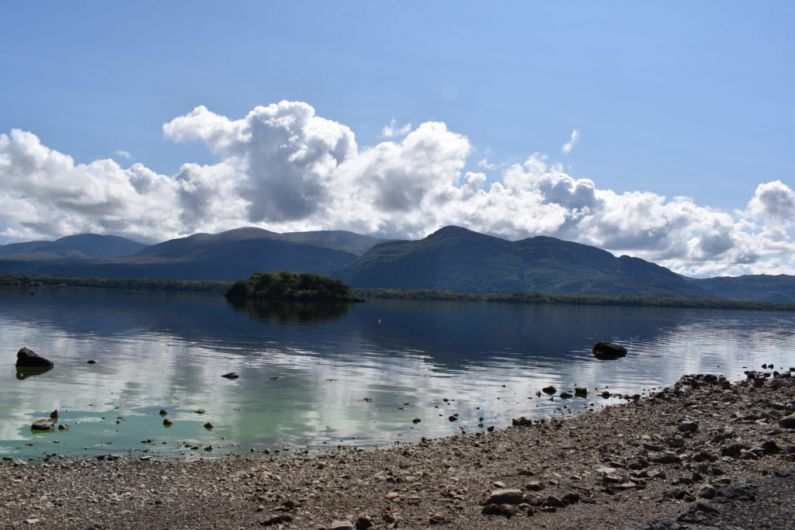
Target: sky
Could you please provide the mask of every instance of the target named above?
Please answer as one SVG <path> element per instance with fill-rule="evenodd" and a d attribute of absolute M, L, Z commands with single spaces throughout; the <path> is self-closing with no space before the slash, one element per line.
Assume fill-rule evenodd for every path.
<path fill-rule="evenodd" d="M 109 233 L 149 241 L 251 225 L 277 230 L 343 229 L 389 237 L 418 238 L 451 223 L 511 239 L 546 234 L 648 259 L 689 275 L 795 273 L 795 132 L 794 3 L 786 1 L 607 2 L 303 2 L 102 2 L 4 2 L 0 12 L 0 242 L 53 238 L 79 232 Z"/>

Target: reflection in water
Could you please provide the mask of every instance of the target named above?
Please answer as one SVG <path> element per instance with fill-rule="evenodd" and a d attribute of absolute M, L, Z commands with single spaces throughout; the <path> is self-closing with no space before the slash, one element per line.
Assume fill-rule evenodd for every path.
<path fill-rule="evenodd" d="M 370 301 L 341 307 L 273 304 L 232 307 L 220 294 L 129 293 L 86 289 L 40 290 L 35 298 L 16 290 L 0 291 L 0 352 L 9 352 L 9 363 L 0 370 L 0 453 L 38 456 L 51 453 L 82 455 L 147 451 L 167 455 L 193 455 L 212 444 L 214 454 L 289 445 L 317 448 L 339 444 L 380 444 L 478 429 L 481 416 L 488 425 L 507 425 L 515 415 L 543 416 L 605 404 L 601 398 L 561 400 L 535 397 L 536 391 L 549 384 L 569 391 L 575 385 L 627 393 L 674 382 L 682 373 L 711 372 L 741 378 L 743 368 L 769 363 L 788 368 L 793 364 L 793 313 L 411 301 Z M 24 345 L 55 361 L 56 368 L 38 376 L 19 381 L 10 357 Z M 628 357 L 608 362 L 596 361 L 590 349 L 598 340 L 612 340 L 628 347 Z M 31 436 L 30 423 L 56 409 L 68 431 Z M 160 409 L 165 408 L 174 426 L 164 429 Z M 220 377 L 233 370 L 242 376 L 233 382 Z M 446 421 L 452 413 L 460 414 L 460 422 Z M 216 426 L 211 432 L 202 427 L 208 420 Z"/>
<path fill-rule="evenodd" d="M 16 367 L 16 378 L 19 380 L 23 380 L 29 377 L 34 377 L 45 373 L 52 370 L 53 366 L 48 366 L 44 367 L 27 367 L 29 368 Z"/>
<path fill-rule="evenodd" d="M 328 301 L 315 302 L 311 301 L 275 301 L 253 300 L 230 300 L 229 302 L 236 310 L 247 313 L 251 317 L 257 320 L 275 320 L 281 323 L 288 323 L 292 322 L 309 323 L 325 320 L 338 319 L 346 315 L 350 308 L 351 303 Z"/>

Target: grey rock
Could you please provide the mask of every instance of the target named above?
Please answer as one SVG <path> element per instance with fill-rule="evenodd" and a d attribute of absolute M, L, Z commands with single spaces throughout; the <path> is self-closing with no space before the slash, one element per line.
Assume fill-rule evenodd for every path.
<path fill-rule="evenodd" d="M 795 429 L 795 414 L 791 414 L 780 419 L 778 423 L 780 427 L 788 429 Z"/>
<path fill-rule="evenodd" d="M 492 491 L 486 504 L 508 504 L 515 505 L 521 503 L 523 498 L 523 492 L 518 489 L 498 489 Z"/>

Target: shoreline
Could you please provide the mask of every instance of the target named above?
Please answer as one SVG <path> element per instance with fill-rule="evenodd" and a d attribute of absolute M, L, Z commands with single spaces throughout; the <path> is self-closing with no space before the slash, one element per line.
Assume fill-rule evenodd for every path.
<path fill-rule="evenodd" d="M 372 300 L 397 300 L 496 303 L 538 305 L 558 305 L 700 309 L 768 311 L 795 311 L 795 304 L 723 299 L 702 299 L 653 298 L 640 296 L 615 296 L 580 294 L 548 293 L 469 293 L 439 290 L 417 289 L 359 288 L 352 287 L 352 291 L 357 298 L 356 302 Z M 0 273 L 0 289 L 46 289 L 80 288 L 138 292 L 172 292 L 223 293 L 233 285 L 235 281 L 88 278 L 51 277 Z M 279 303 L 291 302 L 295 300 L 274 300 Z"/>
<path fill-rule="evenodd" d="M 683 376 L 677 383 L 646 398 L 577 415 L 482 433 L 461 435 L 369 450 L 345 449 L 322 454 L 284 456 L 277 458 L 231 456 L 202 461 L 158 460 L 147 461 L 60 459 L 28 462 L 13 461 L 0 463 L 0 528 L 246 528 L 345 528 L 345 520 L 355 528 L 633 528 L 650 530 L 684 528 L 789 528 L 795 518 L 795 430 L 795 380 L 790 373 L 778 375 L 750 372 L 747 380 L 731 383 L 713 376 Z"/>

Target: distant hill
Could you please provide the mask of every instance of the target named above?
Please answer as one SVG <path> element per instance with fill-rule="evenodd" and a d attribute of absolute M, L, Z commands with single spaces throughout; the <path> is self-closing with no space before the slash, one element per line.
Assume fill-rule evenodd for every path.
<path fill-rule="evenodd" d="M 239 280 L 257 272 L 290 272 L 323 274 L 342 280 L 354 287 L 445 290 L 469 293 L 541 293 L 698 299 L 715 298 L 795 304 L 795 276 L 744 276 L 733 278 L 688 279 L 650 262 L 626 256 L 617 257 L 596 247 L 540 236 L 513 242 L 449 225 L 419 241 L 389 241 L 345 231 L 296 232 L 281 234 L 253 227 L 240 228 L 216 234 L 201 233 L 148 246 L 122 237 L 82 234 L 51 241 L 34 241 L 0 246 L 0 272 L 44 276 L 127 279 L 206 280 Z"/>
<path fill-rule="evenodd" d="M 0 246 L 0 258 L 7 259 L 26 260 L 81 259 L 109 259 L 130 256 L 138 252 L 147 245 L 123 237 L 91 234 L 80 234 L 64 237 L 54 241 L 37 241 L 4 245 Z"/>
<path fill-rule="evenodd" d="M 244 228 L 216 234 L 196 234 L 188 237 L 175 239 L 140 249 L 135 255 L 111 259 L 80 260 L 75 258 L 46 260 L 42 259 L 16 260 L 0 258 L 0 272 L 68 277 L 93 277 L 135 279 L 203 280 L 236 280 L 247 277 L 256 272 L 274 272 L 285 271 L 327 274 L 343 268 L 356 258 L 355 254 L 327 248 L 282 240 L 279 234 L 255 228 Z"/>
<path fill-rule="evenodd" d="M 363 254 L 369 250 L 375 245 L 381 243 L 386 242 L 387 240 L 345 231 L 309 231 L 307 232 L 301 232 L 285 233 L 281 234 L 281 238 L 290 241 L 309 244 L 317 246 L 339 250 L 359 255 Z"/>
<path fill-rule="evenodd" d="M 246 227 L 215 234 L 198 233 L 188 237 L 171 240 L 145 248 L 137 255 L 174 258 L 180 256 L 184 257 L 194 252 L 205 252 L 210 249 L 241 241 L 266 240 L 276 240 L 303 244 L 361 255 L 373 246 L 386 240 L 344 231 L 317 231 L 285 233 L 281 234 L 254 227 Z"/>
<path fill-rule="evenodd" d="M 513 242 L 451 226 L 442 229 L 421 240 L 389 242 L 377 245 L 354 262 L 341 273 L 341 278 L 354 287 L 440 289 L 464 292 L 521 292 L 576 293 L 600 295 L 629 295 L 655 297 L 704 299 L 712 295 L 669 270 L 641 259 L 624 256 L 617 258 L 608 252 L 594 247 L 541 236 Z"/>
<path fill-rule="evenodd" d="M 785 275 L 747 275 L 736 277 L 719 277 L 703 279 L 691 279 L 692 284 L 708 291 L 717 297 L 736 300 L 753 301 L 764 301 L 776 303 L 795 303 L 795 276 Z"/>

